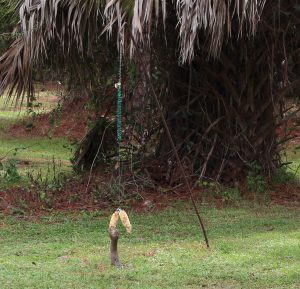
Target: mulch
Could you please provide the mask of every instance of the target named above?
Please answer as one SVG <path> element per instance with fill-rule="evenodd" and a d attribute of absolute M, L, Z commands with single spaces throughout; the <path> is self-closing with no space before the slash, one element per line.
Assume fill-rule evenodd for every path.
<path fill-rule="evenodd" d="M 89 211 L 111 209 L 113 206 L 117 208 L 120 204 L 116 202 L 95 196 L 93 189 L 93 182 L 87 190 L 87 176 L 79 180 L 71 180 L 66 183 L 64 187 L 57 191 L 47 191 L 45 192 L 50 201 L 45 200 L 41 200 L 39 188 L 32 187 L 24 188 L 19 187 L 11 188 L 7 190 L 0 191 L 0 212 L 4 214 L 18 214 L 42 215 L 54 211 Z M 183 201 L 187 201 L 191 198 L 185 190 L 183 185 L 180 189 L 157 190 L 149 189 L 142 191 L 138 200 L 130 199 L 122 201 L 122 206 L 130 207 L 133 211 L 140 212 L 153 212 L 168 208 L 173 206 L 174 202 Z M 290 207 L 300 207 L 300 184 L 286 184 L 284 185 L 277 185 L 268 193 L 268 203 Z M 211 198 L 208 202 L 219 210 L 234 204 L 221 198 Z M 198 190 L 193 193 L 200 207 L 203 200 L 201 191 Z M 97 183 L 105 183 L 112 176 L 106 175 L 99 177 L 98 173 Z M 253 194 L 243 192 L 243 198 L 250 201 L 254 200 Z"/>
<path fill-rule="evenodd" d="M 93 194 L 93 184 L 87 189 L 87 177 L 84 177 L 80 180 L 70 180 L 59 190 L 55 192 L 51 191 L 45 192 L 49 200 L 41 200 L 39 189 L 33 186 L 28 188 L 16 187 L 0 191 L 0 212 L 6 214 L 46 214 L 54 210 L 59 211 L 95 210 L 109 208 L 119 205 L 110 200 L 100 199 Z M 49 132 L 52 137 L 65 137 L 78 140 L 82 139 L 88 131 L 88 123 L 95 117 L 85 106 L 87 100 L 83 98 L 79 98 L 73 101 L 65 103 L 62 109 L 60 116 L 55 125 L 51 125 L 51 117 L 51 113 L 35 116 L 33 129 L 29 131 L 21 124 L 16 125 L 12 127 L 9 133 L 10 137 L 23 138 L 49 136 Z M 140 192 L 140 199 L 123 201 L 125 205 L 130 207 L 137 212 L 160 210 L 172 206 L 173 203 L 179 200 L 186 201 L 190 198 L 188 192 L 182 186 L 174 189 L 170 188 L 159 190 L 150 189 Z M 300 206 L 300 184 L 287 184 L 283 185 L 276 185 L 269 193 L 269 203 L 287 206 Z M 96 177 L 98 183 L 104 183 L 109 181 L 114 176 L 99 172 Z M 231 204 L 219 198 L 210 200 L 218 209 Z M 293 145 L 300 143 L 300 128 L 293 130 L 294 139 L 291 141 Z M 243 198 L 253 200 L 253 195 L 243 189 Z M 194 193 L 199 204 L 201 203 L 201 192 L 198 191 Z M 283 135 L 284 131 L 279 128 L 278 134 Z M 291 120 L 291 125 L 294 125 L 295 120 Z"/>
<path fill-rule="evenodd" d="M 52 136 L 50 137 L 62 137 L 79 140 L 84 137 L 88 130 L 88 126 L 89 122 L 94 118 L 93 114 L 87 109 L 85 109 L 86 99 L 77 99 L 64 105 L 63 105 L 61 113 L 55 116 L 55 120 L 54 124 L 51 123 L 53 117 L 50 113 L 38 115 L 33 118 L 33 126 L 29 131 L 24 124 L 17 124 L 11 127 L 9 134 L 10 137 L 23 138 Z"/>

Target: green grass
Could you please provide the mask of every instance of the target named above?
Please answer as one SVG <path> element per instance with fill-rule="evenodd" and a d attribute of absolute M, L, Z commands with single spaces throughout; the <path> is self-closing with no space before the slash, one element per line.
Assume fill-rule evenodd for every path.
<path fill-rule="evenodd" d="M 23 185 L 28 183 L 28 179 L 26 179 L 27 172 L 33 175 L 41 174 L 51 178 L 49 175 L 49 170 L 53 169 L 53 157 L 60 172 L 71 172 L 71 167 L 70 161 L 71 155 L 71 151 L 65 147 L 68 146 L 68 140 L 61 138 L 56 138 L 50 139 L 46 137 L 41 138 L 24 138 L 26 137 L 15 138 L 10 135 L 10 129 L 13 125 L 20 124 L 25 125 L 31 118 L 27 111 L 26 104 L 16 108 L 14 103 L 11 102 L 7 104 L 5 101 L 5 97 L 0 98 L 0 161 L 5 162 L 14 157 L 18 162 L 17 169 L 22 178 L 18 180 L 7 183 L 2 180 L 0 183 L 0 188 L 17 185 Z M 40 105 L 34 107 L 34 113 L 41 114 L 51 111 L 57 104 L 59 92 L 51 91 L 41 91 L 36 94 L 37 99 L 35 103 Z M 0 173 L 4 174 L 3 169 Z"/>
<path fill-rule="evenodd" d="M 246 207 L 217 210 L 213 208 L 204 208 L 202 213 L 205 217 L 211 246 L 210 250 L 206 249 L 200 236 L 194 213 L 186 204 L 177 204 L 174 208 L 157 213 L 140 215 L 129 213 L 134 228 L 132 236 L 126 235 L 122 227 L 122 235 L 119 242 L 120 257 L 127 267 L 119 269 L 110 266 L 108 254 L 109 248 L 109 239 L 107 234 L 108 216 L 103 212 L 72 214 L 53 214 L 36 221 L 7 217 L 0 217 L 0 288 L 156 288 L 299 288 L 300 280 L 300 210 L 281 207 Z"/>
<path fill-rule="evenodd" d="M 26 122 L 30 119 L 30 115 L 27 110 L 26 103 L 22 105 L 15 105 L 15 103 L 11 101 L 7 103 L 6 101 L 6 97 L 2 96 L 0 99 L 0 133 L 8 133 L 10 129 L 13 125 Z M 42 114 L 51 111 L 56 106 L 57 102 L 57 97 L 53 94 L 59 94 L 53 92 L 46 91 L 42 92 L 38 92 L 36 95 L 37 99 L 35 103 L 40 105 L 34 108 L 34 113 L 38 114 Z"/>
<path fill-rule="evenodd" d="M 17 111 L 19 112 L 11 111 L 6 111 L 0 110 L 0 134 L 7 133 L 11 127 L 19 123 L 22 123 L 29 119 L 29 117 L 26 112 L 27 111 Z"/>
<path fill-rule="evenodd" d="M 286 152 L 286 159 L 288 162 L 292 162 L 289 166 L 289 170 L 293 173 L 294 173 L 296 177 L 300 180 L 300 149 L 299 145 L 288 149 Z"/>
<path fill-rule="evenodd" d="M 12 158 L 17 160 L 17 170 L 21 177 L 21 179 L 5 182 L 5 178 L 0 184 L 0 187 L 6 188 L 11 186 L 28 184 L 29 180 L 27 176 L 28 173 L 36 177 L 39 173 L 45 178 L 53 178 L 53 170 L 55 169 L 57 173 L 63 173 L 68 174 L 73 171 L 70 161 L 72 154 L 71 150 L 67 147 L 69 143 L 67 139 L 55 138 L 51 139 L 47 138 L 22 138 L 20 139 L 0 139 L 0 157 L 6 156 L 6 160 L 2 161 L 5 164 Z M 1 170 L 3 175 L 5 170 Z M 55 162 L 55 168 L 53 167 Z"/>
<path fill-rule="evenodd" d="M 36 100 L 34 104 L 40 103 L 40 107 L 35 107 L 35 111 L 39 112 L 48 111 L 52 109 L 56 106 L 57 102 L 57 98 L 61 95 L 61 92 L 57 91 L 49 91 L 45 90 L 47 91 L 37 91 L 35 94 Z M 6 95 L 4 95 L 0 97 L 0 110 L 3 111 L 9 111 L 17 113 L 20 111 L 26 111 L 27 107 L 26 106 L 26 101 L 24 98 L 24 101 L 21 105 L 20 102 L 16 104 L 13 99 L 9 101 L 7 101 L 7 99 Z"/>
<path fill-rule="evenodd" d="M 71 155 L 70 150 L 66 147 L 68 143 L 67 139 L 57 138 L 51 138 L 53 139 L 45 138 L 23 138 L 19 139 L 0 139 L 0 155 L 4 155 L 8 152 L 17 148 L 18 150 L 16 157 L 25 160 L 39 161 L 40 160 L 51 160 L 53 156 L 57 159 L 64 161 L 68 161 Z"/>

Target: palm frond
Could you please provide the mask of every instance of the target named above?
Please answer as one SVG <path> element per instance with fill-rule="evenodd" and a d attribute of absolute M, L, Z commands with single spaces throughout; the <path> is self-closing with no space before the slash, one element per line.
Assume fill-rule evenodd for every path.
<path fill-rule="evenodd" d="M 117 0 L 106 0 L 106 6 L 104 12 L 105 23 L 106 25 L 105 31 L 109 31 L 109 36 L 111 36 L 114 24 L 117 22 L 118 30 L 119 33 L 122 33 L 124 28 L 125 22 L 129 25 L 130 32 L 132 36 L 136 42 L 141 44 L 145 42 L 149 45 L 150 43 L 150 39 L 152 23 L 154 19 L 158 20 L 161 14 L 162 15 L 163 23 L 165 23 L 167 14 L 166 7 L 166 0 L 129 0 L 125 1 Z M 132 41 L 131 44 L 130 51 L 132 56 L 135 48 Z"/>
<path fill-rule="evenodd" d="M 176 9 L 179 29 L 180 51 L 181 62 L 191 61 L 194 55 L 194 49 L 199 31 L 202 29 L 207 36 L 208 46 L 208 54 L 212 56 L 218 56 L 225 36 L 231 36 L 231 26 L 234 16 L 237 16 L 240 28 L 239 35 L 241 36 L 244 29 L 249 36 L 254 34 L 266 0 L 255 0 L 251 1 L 247 0 L 179 0 L 173 1 Z M 134 0 L 133 15 L 130 25 L 131 33 L 137 43 L 150 43 L 151 28 L 154 20 L 157 22 L 160 17 L 162 17 L 162 23 L 165 23 L 167 15 L 167 0 Z M 125 19 L 120 0 L 107 0 L 106 7 L 104 13 L 110 33 L 112 31 L 112 27 L 118 18 L 118 30 L 121 31 L 124 25 L 123 20 Z M 131 55 L 134 51 L 133 42 L 131 45 Z"/>
<path fill-rule="evenodd" d="M 0 96 L 7 88 L 11 97 L 15 91 L 17 101 L 26 92 L 32 95 L 33 91 L 31 72 L 34 65 L 43 61 L 47 56 L 47 50 L 50 44 L 56 44 L 58 50 L 66 57 L 73 49 L 85 55 L 90 52 L 97 34 L 99 13 L 104 1 L 98 0 L 89 0 L 85 1 L 79 0 L 25 0 L 19 9 L 20 17 L 20 21 L 18 27 L 19 37 L 0 59 Z M 18 1 L 14 0 L 17 5 Z"/>
<path fill-rule="evenodd" d="M 72 50 L 83 55 L 91 53 L 93 45 L 101 28 L 107 31 L 110 36 L 115 25 L 119 34 L 124 31 L 124 24 L 128 23 L 128 29 L 137 43 L 150 45 L 151 31 L 155 22 L 166 23 L 167 15 L 167 5 L 174 5 L 176 11 L 181 63 L 191 61 L 193 57 L 195 44 L 200 30 L 203 30 L 207 37 L 209 55 L 215 56 L 219 54 L 225 36 L 231 36 L 231 24 L 235 16 L 239 22 L 239 36 L 245 31 L 251 35 L 255 33 L 255 29 L 266 0 L 178 0 L 171 3 L 166 0 L 22 0 L 12 0 L 16 8 L 21 3 L 20 10 L 20 22 L 18 28 L 20 36 L 0 59 L 0 95 L 7 88 L 11 95 L 15 90 L 18 98 L 25 92 L 32 92 L 31 73 L 33 65 L 42 61 L 47 55 L 49 45 L 58 45 L 57 49 L 65 58 Z M 135 47 L 131 42 L 131 55 L 133 55 Z"/>
<path fill-rule="evenodd" d="M 200 0 L 196 1 L 190 0 L 178 0 L 176 5 L 177 17 L 179 20 L 180 29 L 179 33 L 181 58 L 182 62 L 191 61 L 194 55 L 194 49 L 195 43 L 199 30 L 203 30 L 207 35 L 209 45 L 208 52 L 210 56 L 218 56 L 220 52 L 225 35 L 231 36 L 231 22 L 236 14 L 239 21 L 240 31 L 241 36 L 244 28 L 246 28 L 247 33 L 251 35 L 255 33 L 257 24 L 260 18 L 265 2 L 265 0 L 255 0 L 251 1 L 245 0 L 231 0 L 227 1 L 223 0 L 216 0 L 212 1 L 208 0 Z"/>
<path fill-rule="evenodd" d="M 16 90 L 16 98 L 23 98 L 26 91 L 28 95 L 32 95 L 33 90 L 32 79 L 32 69 L 30 61 L 30 52 L 23 38 L 18 38 L 20 39 L 15 40 L 11 47 L 0 57 L 0 95 L 8 88 L 8 93 L 11 97 Z"/>

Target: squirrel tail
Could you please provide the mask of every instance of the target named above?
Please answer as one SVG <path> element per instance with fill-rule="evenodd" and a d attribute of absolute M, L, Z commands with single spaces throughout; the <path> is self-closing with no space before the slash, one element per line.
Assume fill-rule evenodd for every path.
<path fill-rule="evenodd" d="M 109 224 L 109 229 L 114 228 L 114 230 L 117 226 L 117 223 L 119 219 L 120 218 L 123 225 L 126 229 L 126 231 L 130 234 L 132 231 L 132 226 L 129 218 L 126 212 L 126 211 L 123 210 L 119 208 L 113 213 Z"/>

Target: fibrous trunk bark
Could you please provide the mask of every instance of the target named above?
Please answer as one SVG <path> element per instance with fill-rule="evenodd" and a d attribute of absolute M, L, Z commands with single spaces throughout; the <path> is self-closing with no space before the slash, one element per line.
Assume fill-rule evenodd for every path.
<path fill-rule="evenodd" d="M 276 130 L 284 102 L 279 93 L 279 88 L 278 84 L 284 80 L 282 69 L 278 60 L 285 57 L 279 49 L 282 45 L 275 31 L 270 31 L 268 26 L 261 25 L 255 39 L 242 38 L 238 40 L 231 40 L 222 50 L 219 59 L 207 59 L 202 51 L 198 50 L 193 61 L 190 65 L 179 66 L 175 55 L 173 60 L 169 58 L 164 61 L 164 56 L 170 54 L 163 50 L 158 58 L 161 65 L 168 75 L 168 92 L 163 100 L 163 104 L 173 137 L 187 171 L 196 178 L 200 176 L 221 181 L 233 183 L 243 180 L 254 167 L 259 167 L 263 175 L 271 176 L 281 164 L 278 137 Z M 165 178 L 173 185 L 183 182 L 174 155 L 168 142 L 166 132 L 161 137 L 158 156 L 165 169 Z M 169 49 L 173 42 L 168 39 Z"/>

